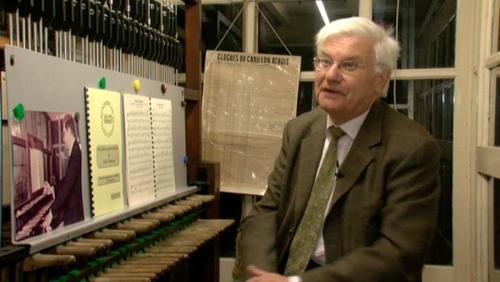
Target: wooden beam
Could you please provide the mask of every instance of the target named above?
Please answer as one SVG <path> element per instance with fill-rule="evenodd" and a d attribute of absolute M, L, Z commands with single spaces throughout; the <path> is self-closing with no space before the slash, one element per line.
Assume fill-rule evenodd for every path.
<path fill-rule="evenodd" d="M 192 90 L 201 92 L 201 4 L 198 2 L 193 4 L 186 4 L 185 15 L 185 44 L 186 80 L 185 87 Z M 201 94 L 198 100 L 186 100 L 186 147 L 188 158 L 188 164 L 187 168 L 188 180 L 194 180 L 196 176 L 194 171 L 193 164 L 201 160 Z"/>

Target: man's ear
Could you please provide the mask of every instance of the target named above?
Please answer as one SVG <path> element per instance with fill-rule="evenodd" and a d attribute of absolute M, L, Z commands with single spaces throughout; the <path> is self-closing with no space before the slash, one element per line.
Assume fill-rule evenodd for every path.
<path fill-rule="evenodd" d="M 390 78 L 391 72 L 391 70 L 389 69 L 384 69 L 386 68 L 382 69 L 380 73 L 377 74 L 378 77 L 377 78 L 376 87 L 377 93 L 381 93 L 385 91 L 387 85 Z"/>

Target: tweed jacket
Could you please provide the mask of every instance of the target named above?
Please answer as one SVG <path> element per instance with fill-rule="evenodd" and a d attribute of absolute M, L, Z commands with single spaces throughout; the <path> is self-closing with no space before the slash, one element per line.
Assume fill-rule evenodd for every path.
<path fill-rule="evenodd" d="M 431 244 L 437 218 L 439 193 L 439 166 L 440 152 L 438 144 L 422 126 L 393 110 L 380 100 L 373 104 L 340 169 L 342 176 L 338 177 L 332 200 L 332 208 L 326 219 L 323 232 L 325 247 L 326 265 L 300 274 L 303 282 L 324 282 L 357 281 L 362 282 L 421 281 L 421 272 L 425 256 Z M 289 121 L 284 130 L 281 149 L 269 178 L 266 192 L 247 217 L 241 221 L 237 239 L 236 262 L 233 274 L 238 281 L 246 280 L 245 267 L 251 264 L 267 271 L 283 273 L 291 241 L 299 224 L 311 191 L 321 156 L 326 133 L 327 114 L 322 109 L 317 109 Z"/>

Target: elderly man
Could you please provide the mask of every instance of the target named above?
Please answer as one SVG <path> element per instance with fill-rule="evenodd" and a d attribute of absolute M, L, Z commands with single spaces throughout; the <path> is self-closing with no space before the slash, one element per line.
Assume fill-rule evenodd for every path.
<path fill-rule="evenodd" d="M 279 281 L 326 282 L 357 281 L 361 282 L 420 281 L 425 256 L 431 244 L 438 209 L 439 187 L 439 146 L 424 128 L 387 106 L 379 97 L 386 92 L 391 71 L 395 68 L 400 47 L 387 30 L 364 18 L 354 17 L 334 21 L 322 28 L 316 36 L 317 56 L 314 60 L 315 70 L 315 95 L 320 108 L 291 120 L 284 130 L 281 150 L 269 179 L 266 193 L 246 218 L 242 220 L 237 241 L 237 251 L 234 275 L 238 281 L 264 282 Z"/>

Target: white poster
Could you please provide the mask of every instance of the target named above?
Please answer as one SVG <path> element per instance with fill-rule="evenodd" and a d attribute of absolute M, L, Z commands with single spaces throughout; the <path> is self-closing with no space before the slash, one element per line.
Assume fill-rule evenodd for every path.
<path fill-rule="evenodd" d="M 300 57 L 291 56 L 208 51 L 206 55 L 202 110 L 202 159 L 221 163 L 221 191 L 233 192 L 247 194 L 263 194 L 268 176 L 271 171 L 280 147 L 283 127 L 288 120 L 296 116 L 296 109 L 300 71 Z"/>

